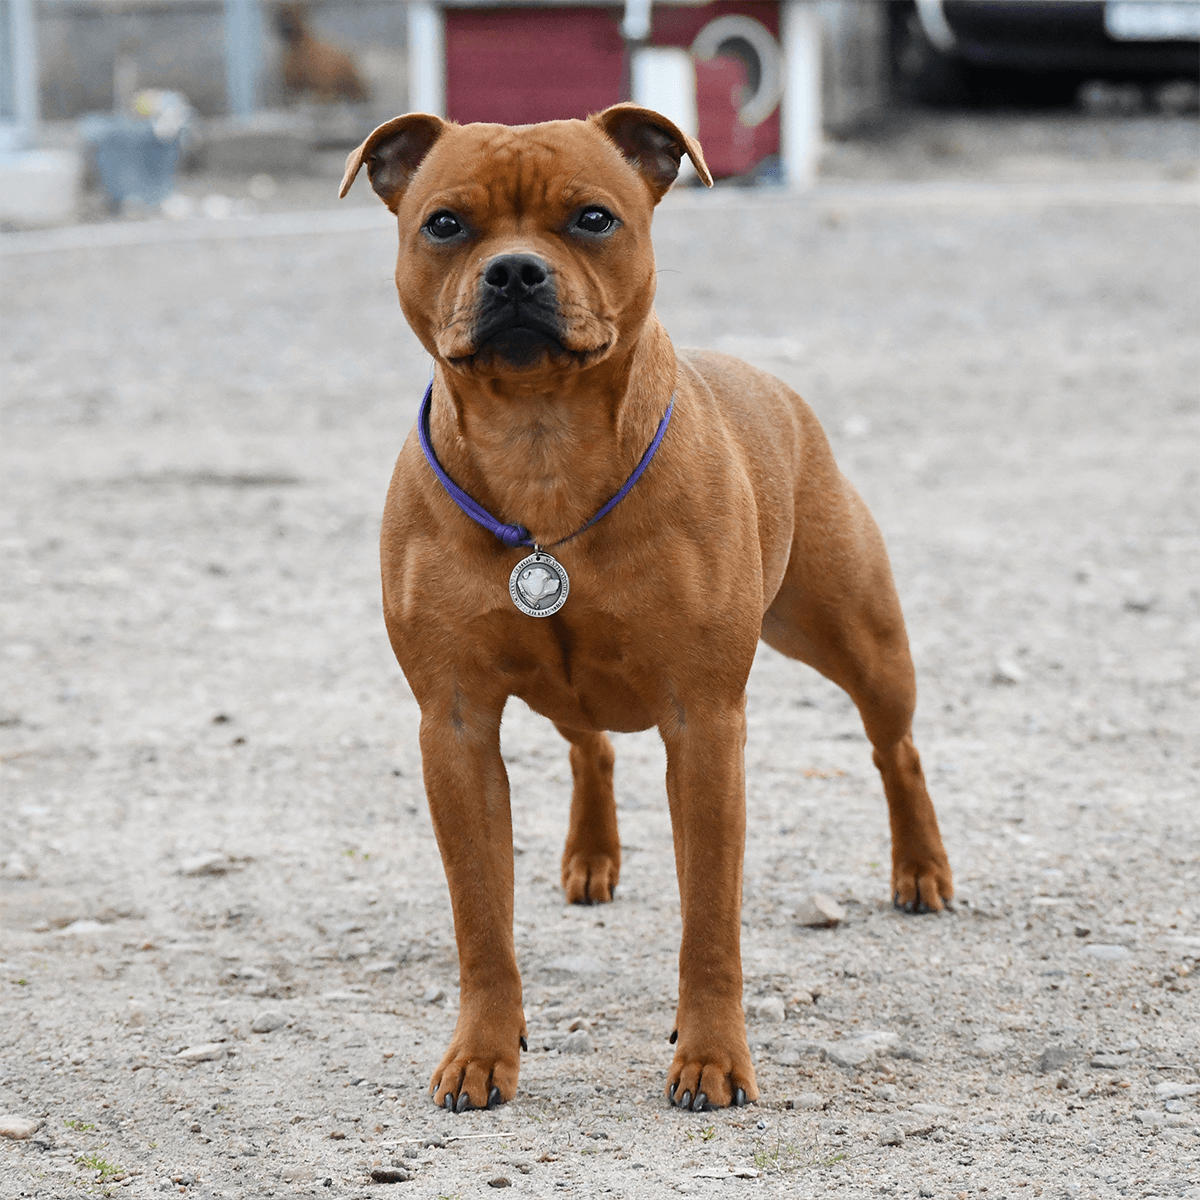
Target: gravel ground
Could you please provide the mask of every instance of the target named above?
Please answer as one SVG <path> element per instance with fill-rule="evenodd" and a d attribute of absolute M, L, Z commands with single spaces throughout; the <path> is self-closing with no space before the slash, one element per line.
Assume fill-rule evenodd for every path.
<path fill-rule="evenodd" d="M 424 1088 L 455 1021 L 456 963 L 449 903 L 420 784 L 416 707 L 388 650 L 379 609 L 375 535 L 391 462 L 413 418 L 428 365 L 400 319 L 391 279 L 394 233 L 383 224 L 289 235 L 266 216 L 235 238 L 192 229 L 70 250 L 11 240 L 4 268 L 5 473 L 0 848 L 0 1129 L 32 1137 L 0 1137 L 0 1197 L 153 1194 L 480 1197 L 506 1182 L 519 1194 L 972 1197 L 1200 1197 L 1200 898 L 1200 512 L 1200 250 L 1195 201 L 1174 165 L 1138 190 L 845 184 L 804 199 L 734 192 L 670 196 L 658 214 L 659 311 L 678 342 L 731 349 L 777 372 L 811 401 L 888 537 L 923 694 L 916 731 L 961 894 L 954 913 L 908 918 L 889 909 L 887 810 L 852 705 L 816 674 L 763 648 L 750 682 L 744 951 L 748 1024 L 764 1100 L 749 1109 L 691 1116 L 665 1105 L 680 920 L 657 735 L 616 737 L 624 862 L 618 901 L 604 908 L 565 908 L 557 882 L 570 782 L 565 747 L 549 725 L 514 702 L 504 729 L 517 843 L 517 937 L 531 1038 L 515 1103 L 454 1118 L 431 1107 Z M 845 918 L 833 928 L 799 924 L 813 893 L 836 898 Z"/>

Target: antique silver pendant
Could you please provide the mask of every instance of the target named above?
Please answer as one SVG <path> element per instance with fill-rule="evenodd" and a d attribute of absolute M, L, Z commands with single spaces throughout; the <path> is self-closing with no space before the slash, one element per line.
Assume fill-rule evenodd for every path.
<path fill-rule="evenodd" d="M 566 601 L 569 589 L 569 580 L 566 570 L 557 560 L 535 545 L 534 553 L 519 562 L 511 572 L 509 586 L 511 598 L 518 609 L 531 617 L 547 617 L 559 611 Z"/>

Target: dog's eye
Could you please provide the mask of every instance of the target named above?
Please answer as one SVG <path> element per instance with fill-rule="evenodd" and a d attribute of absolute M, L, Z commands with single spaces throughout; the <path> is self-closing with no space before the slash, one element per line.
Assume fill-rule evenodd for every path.
<path fill-rule="evenodd" d="M 438 240 L 449 240 L 462 232 L 463 228 L 459 220 L 452 213 L 445 211 L 440 211 L 433 214 L 426 222 L 424 228 L 432 237 Z"/>
<path fill-rule="evenodd" d="M 608 232 L 616 222 L 616 218 L 607 210 L 598 206 L 592 206 L 582 210 L 575 223 L 577 228 L 586 232 L 594 234 L 600 234 Z"/>

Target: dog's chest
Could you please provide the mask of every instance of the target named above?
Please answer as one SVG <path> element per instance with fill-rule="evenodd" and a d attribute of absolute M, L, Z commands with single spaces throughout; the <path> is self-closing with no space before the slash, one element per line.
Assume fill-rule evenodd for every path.
<path fill-rule="evenodd" d="M 509 693 L 525 701 L 532 709 L 554 721 L 573 728 L 631 731 L 648 728 L 658 722 L 661 696 L 665 691 L 661 668 L 647 646 L 621 622 L 609 621 L 588 627 L 572 623 L 560 617 L 537 619 L 535 628 L 520 628 L 518 635 L 499 644 L 493 662 L 496 673 L 505 680 Z"/>

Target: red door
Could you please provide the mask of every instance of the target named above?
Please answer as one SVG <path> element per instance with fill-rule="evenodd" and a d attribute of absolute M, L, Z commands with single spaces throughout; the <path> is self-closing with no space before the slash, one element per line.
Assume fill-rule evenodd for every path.
<path fill-rule="evenodd" d="M 522 124 L 565 118 L 581 118 L 621 100 L 623 69 L 623 43 L 619 29 L 622 9 L 596 7 L 463 9 L 448 6 L 445 11 L 447 116 L 461 123 L 476 121 Z"/>
<path fill-rule="evenodd" d="M 746 66 L 740 59 L 721 55 L 709 60 L 696 62 L 696 90 L 699 139 L 709 168 L 714 178 L 728 178 L 746 174 L 765 158 L 779 151 L 780 128 L 778 110 L 758 125 L 748 128 L 738 117 L 743 90 L 748 86 Z"/>
<path fill-rule="evenodd" d="M 494 7 L 464 8 L 445 6 L 447 116 L 462 123 L 477 121 L 520 124 L 589 115 L 621 100 L 624 81 L 624 46 L 620 33 L 621 7 Z M 744 174 L 765 157 L 779 151 L 779 110 L 750 130 L 738 120 L 739 91 L 746 83 L 745 69 L 740 60 L 722 55 L 696 65 L 699 134 L 710 168 L 718 178 Z M 657 4 L 653 9 L 652 45 L 690 47 L 699 31 L 717 16 L 738 14 L 752 17 L 778 38 L 780 8 L 775 0 L 719 0 L 706 4 Z"/>

